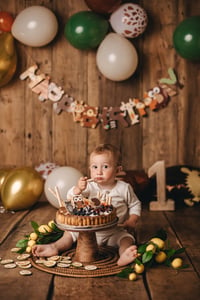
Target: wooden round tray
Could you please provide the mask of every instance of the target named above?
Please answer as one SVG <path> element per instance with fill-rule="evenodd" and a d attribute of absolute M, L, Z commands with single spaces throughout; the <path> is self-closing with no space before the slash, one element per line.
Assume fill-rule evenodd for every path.
<path fill-rule="evenodd" d="M 99 256 L 96 260 L 89 263 L 83 263 L 83 267 L 75 267 L 71 266 L 68 268 L 64 268 L 58 267 L 56 266 L 52 268 L 44 266 L 43 264 L 37 264 L 36 262 L 36 258 L 32 258 L 32 265 L 36 268 L 42 271 L 53 274 L 62 276 L 71 277 L 97 277 L 108 276 L 117 274 L 121 271 L 122 271 L 124 267 L 119 267 L 116 262 L 117 262 L 118 258 L 118 253 L 116 248 L 105 246 L 107 247 L 99 247 Z M 73 258 L 75 254 L 75 249 L 72 249 L 63 254 L 69 256 L 73 259 Z M 94 270 L 86 270 L 84 267 L 87 265 L 94 265 L 98 268 Z"/>

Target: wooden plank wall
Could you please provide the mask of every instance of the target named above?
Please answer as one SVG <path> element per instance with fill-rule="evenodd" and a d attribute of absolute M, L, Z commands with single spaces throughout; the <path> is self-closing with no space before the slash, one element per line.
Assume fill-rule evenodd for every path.
<path fill-rule="evenodd" d="M 124 167 L 130 169 L 147 169 L 156 161 L 165 159 L 166 166 L 185 164 L 196 166 L 200 166 L 200 145 L 199 138 L 200 134 L 199 119 L 200 112 L 199 99 L 199 63 L 194 63 L 183 59 L 175 52 L 172 42 L 172 34 L 178 24 L 187 17 L 200 13 L 200 3 L 195 0 L 188 1 L 172 0 L 148 0 L 133 1 L 145 8 L 149 18 L 149 23 L 144 35 L 132 40 L 139 54 L 139 65 L 134 75 L 129 79 L 123 82 L 112 82 L 99 73 L 95 62 L 96 50 L 84 51 L 73 48 L 66 39 L 63 33 L 65 24 L 70 16 L 79 11 L 88 9 L 84 0 L 71 1 L 47 0 L 9 0 L 0 2 L 0 10 L 10 12 L 15 18 L 24 8 L 34 5 L 43 5 L 51 9 L 57 16 L 59 23 L 59 33 L 53 42 L 47 46 L 34 48 L 26 46 L 17 41 L 15 43 L 18 54 L 18 66 L 14 78 L 6 85 L 0 89 L 0 166 L 16 166 L 37 165 L 42 162 L 52 161 L 60 165 L 70 165 L 86 173 L 88 153 L 100 142 L 109 142 L 119 146 L 122 152 Z M 148 111 L 148 117 L 141 118 L 139 124 L 126 128 L 120 127 L 107 131 L 100 126 L 95 129 L 87 129 L 74 122 L 70 113 L 56 114 L 53 110 L 51 101 L 40 102 L 37 95 L 28 88 L 28 80 L 21 81 L 18 76 L 34 63 L 38 64 L 41 72 L 50 75 L 52 81 L 63 88 L 66 93 L 92 106 L 120 106 L 121 101 L 127 102 L 130 96 L 142 99 L 144 92 L 155 86 L 158 79 L 168 76 L 167 71 L 169 67 L 173 67 L 178 75 L 179 80 L 184 88 L 178 90 L 178 95 L 172 98 L 168 106 L 157 112 Z"/>

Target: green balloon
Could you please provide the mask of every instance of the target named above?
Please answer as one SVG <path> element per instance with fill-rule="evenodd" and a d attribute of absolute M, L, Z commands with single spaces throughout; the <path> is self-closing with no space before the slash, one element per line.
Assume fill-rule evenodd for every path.
<path fill-rule="evenodd" d="M 65 36 L 70 43 L 72 45 L 76 48 L 81 49 L 87 49 L 96 48 L 101 42 L 104 38 L 107 32 L 109 27 L 109 23 L 108 22 L 104 17 L 92 12 L 88 11 L 81 11 L 71 16 L 65 26 L 65 31 L 64 29 Z"/>
<path fill-rule="evenodd" d="M 173 44 L 175 49 L 180 56 L 186 59 L 195 61 L 200 60 L 200 16 L 192 16 L 182 21 L 177 27 L 174 32 L 173 37 Z"/>

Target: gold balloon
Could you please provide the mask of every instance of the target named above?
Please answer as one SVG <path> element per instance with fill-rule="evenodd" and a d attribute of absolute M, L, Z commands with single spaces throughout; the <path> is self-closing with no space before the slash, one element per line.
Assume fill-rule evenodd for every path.
<path fill-rule="evenodd" d="M 44 186 L 44 182 L 42 178 L 38 172 L 32 168 L 27 167 L 15 169 L 9 172 L 4 181 L 1 190 L 1 195 L 3 206 L 8 210 L 21 210 L 30 208 L 34 204 L 36 203 L 39 197 L 43 191 Z"/>
<path fill-rule="evenodd" d="M 5 179 L 7 175 L 10 170 L 8 169 L 0 169 L 0 190 L 1 192 L 1 188 Z"/>
<path fill-rule="evenodd" d="M 14 39 L 10 32 L 4 32 L 0 34 L 0 87 L 8 83 L 12 78 L 16 70 L 17 62 L 17 56 L 15 47 L 14 43 Z"/>

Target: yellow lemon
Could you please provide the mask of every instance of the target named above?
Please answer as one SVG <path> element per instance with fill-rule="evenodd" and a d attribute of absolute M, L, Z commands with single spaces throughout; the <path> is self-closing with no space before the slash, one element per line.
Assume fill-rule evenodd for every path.
<path fill-rule="evenodd" d="M 31 253 L 32 249 L 32 247 L 28 246 L 27 248 L 26 246 L 26 251 L 27 253 Z"/>
<path fill-rule="evenodd" d="M 136 273 L 130 273 L 129 276 L 129 280 L 133 281 L 137 279 L 137 277 Z"/>
<path fill-rule="evenodd" d="M 176 269 L 181 267 L 183 263 L 183 260 L 180 258 L 176 258 L 172 260 L 174 261 L 171 262 L 171 266 Z"/>
<path fill-rule="evenodd" d="M 167 258 L 167 256 L 165 252 L 161 251 L 155 256 L 155 261 L 158 263 L 163 263 Z"/>
<path fill-rule="evenodd" d="M 44 233 L 51 232 L 52 231 L 52 227 L 51 229 L 48 225 L 40 225 L 38 229 L 38 230 L 40 233 Z"/>
<path fill-rule="evenodd" d="M 55 222 L 52 220 L 48 222 L 48 226 L 53 229 L 55 228 Z"/>
<path fill-rule="evenodd" d="M 136 273 L 141 274 L 144 272 L 144 266 L 145 265 L 141 264 L 140 265 L 136 263 L 134 267 Z"/>
<path fill-rule="evenodd" d="M 157 245 L 159 248 L 159 249 L 163 249 L 165 245 L 165 243 L 162 239 L 158 238 L 152 238 L 150 241 Z"/>
<path fill-rule="evenodd" d="M 154 253 L 156 251 L 156 247 L 152 244 L 150 244 L 146 247 L 146 251 L 152 251 Z"/>
<path fill-rule="evenodd" d="M 31 247 L 36 244 L 36 241 L 34 240 L 29 240 L 27 245 Z"/>
<path fill-rule="evenodd" d="M 33 232 L 29 235 L 30 240 L 37 240 L 38 236 L 37 233 Z"/>

